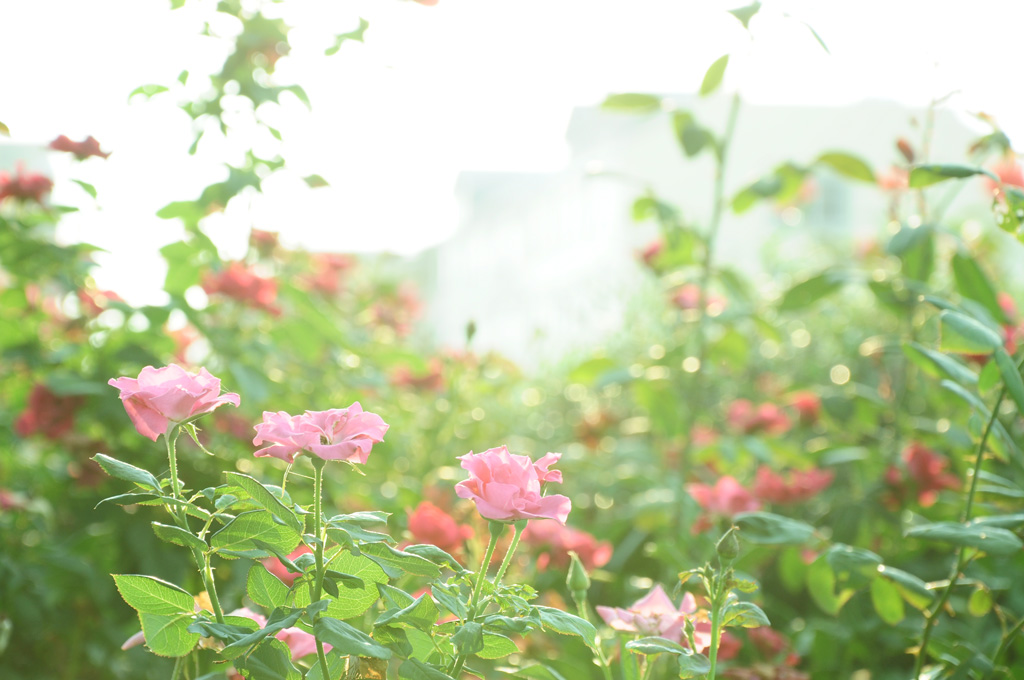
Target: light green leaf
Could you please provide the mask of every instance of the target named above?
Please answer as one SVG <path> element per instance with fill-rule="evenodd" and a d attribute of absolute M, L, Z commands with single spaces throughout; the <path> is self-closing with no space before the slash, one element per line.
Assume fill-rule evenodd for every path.
<path fill-rule="evenodd" d="M 358 28 L 350 32 L 339 34 L 335 37 L 335 41 L 332 46 L 325 50 L 324 55 L 331 56 L 337 53 L 344 42 L 349 40 L 359 42 L 364 42 L 364 34 L 369 25 L 368 21 L 360 17 Z"/>
<path fill-rule="evenodd" d="M 496 633 L 484 632 L 483 637 L 483 648 L 479 651 L 475 653 L 475 656 L 486 659 L 500 659 L 520 651 L 514 641 L 507 637 Z"/>
<path fill-rule="evenodd" d="M 408 680 L 454 680 L 453 678 L 435 667 L 424 663 L 415 658 L 411 658 L 404 661 L 400 667 L 398 673 L 399 677 Z"/>
<path fill-rule="evenodd" d="M 484 648 L 483 629 L 480 623 L 474 622 L 467 622 L 458 628 L 452 637 L 452 642 L 460 654 L 465 655 L 470 655 L 482 651 Z"/>
<path fill-rule="evenodd" d="M 1020 371 L 1014 361 L 1003 347 L 998 347 L 993 355 L 1004 384 L 1008 392 L 1017 406 L 1019 412 L 1024 414 L 1024 380 L 1022 380 Z"/>
<path fill-rule="evenodd" d="M 283 504 L 272 491 L 257 480 L 245 474 L 233 472 L 226 472 L 229 484 L 236 484 L 244 490 L 254 502 L 280 520 L 297 533 L 301 533 L 304 529 L 304 522 L 296 516 L 294 512 Z"/>
<path fill-rule="evenodd" d="M 101 453 L 97 453 L 92 457 L 108 475 L 143 486 L 151 488 L 160 493 L 162 492 L 160 484 L 156 477 L 151 473 Z"/>
<path fill-rule="evenodd" d="M 77 184 L 90 195 L 93 199 L 97 199 L 97 190 L 93 185 L 80 180 L 72 179 L 73 182 Z"/>
<path fill-rule="evenodd" d="M 983 587 L 978 587 L 971 595 L 968 601 L 968 611 L 972 617 L 981 617 L 987 615 L 991 610 L 994 603 L 992 595 L 990 591 Z"/>
<path fill-rule="evenodd" d="M 706 675 L 710 670 L 710 660 L 705 655 L 690 652 L 686 654 L 682 654 L 678 656 L 678 666 L 679 678 L 686 679 L 700 677 Z"/>
<path fill-rule="evenodd" d="M 388 578 L 380 566 L 363 556 L 358 556 L 336 547 L 329 550 L 326 556 L 330 562 L 330 569 L 362 579 L 364 586 L 360 588 L 352 588 L 345 584 L 346 590 L 342 593 L 343 597 L 332 600 L 326 612 L 329 616 L 340 619 L 346 619 L 361 615 L 378 601 L 380 597 L 376 584 L 387 584 Z M 299 588 L 294 591 L 295 606 L 303 606 L 309 604 L 309 588 Z M 334 557 L 337 552 L 342 553 Z"/>
<path fill-rule="evenodd" d="M 994 331 L 976 320 L 956 311 L 944 310 L 940 315 L 940 347 L 945 351 L 957 353 L 982 354 L 988 354 L 1003 346 L 1003 340 Z"/>
<path fill-rule="evenodd" d="M 815 528 L 803 522 L 771 513 L 763 512 L 747 512 L 737 514 L 734 518 L 734 523 L 740 527 L 740 539 L 754 543 L 774 545 L 807 543 L 814 535 Z"/>
<path fill-rule="evenodd" d="M 243 557 L 257 559 L 269 556 L 268 551 L 258 548 L 252 541 L 259 540 L 274 547 L 287 555 L 300 543 L 300 533 L 289 527 L 276 523 L 270 513 L 263 510 L 242 512 L 211 537 L 211 544 L 219 554 L 228 558 Z"/>
<path fill-rule="evenodd" d="M 835 272 L 826 271 L 798 283 L 787 290 L 783 295 L 778 307 L 778 311 L 792 311 L 805 308 L 826 297 L 841 288 L 844 282 L 842 278 Z"/>
<path fill-rule="evenodd" d="M 157 94 L 168 91 L 167 87 L 161 85 L 151 84 L 143 85 L 136 88 L 130 93 L 128 99 L 130 100 L 137 95 L 143 95 L 144 98 L 148 99 Z"/>
<path fill-rule="evenodd" d="M 703 79 L 699 92 L 700 96 L 706 96 L 714 92 L 721 84 L 730 56 L 726 54 L 715 61 L 708 69 Z"/>
<path fill-rule="evenodd" d="M 602 104 L 602 108 L 627 113 L 651 113 L 661 110 L 661 99 L 653 95 L 633 93 L 625 93 L 623 94 L 613 94 L 608 96 Z"/>
<path fill-rule="evenodd" d="M 761 6 L 761 2 L 755 2 L 751 4 L 737 9 L 728 10 L 728 12 L 740 21 L 745 29 L 749 29 L 749 23 L 753 16 L 757 14 Z"/>
<path fill-rule="evenodd" d="M 770 626 L 770 622 L 763 610 L 753 603 L 740 601 L 735 601 L 728 604 L 724 609 L 722 625 L 727 626 L 738 626 L 746 628 L 753 628 L 765 626 Z"/>
<path fill-rule="evenodd" d="M 597 643 L 597 632 L 594 626 L 586 620 L 554 608 L 542 606 L 535 606 L 531 608 L 539 615 L 543 628 L 563 634 L 578 636 L 582 638 L 589 646 L 594 647 Z"/>
<path fill-rule="evenodd" d="M 874 173 L 868 164 L 861 159 L 845 152 L 828 152 L 819 156 L 815 163 L 826 165 L 840 174 L 849 178 L 872 183 L 876 181 Z"/>
<path fill-rule="evenodd" d="M 289 588 L 275 576 L 270 573 L 261 563 L 255 563 L 248 571 L 246 592 L 252 601 L 269 609 L 274 609 L 285 604 Z"/>
<path fill-rule="evenodd" d="M 139 616 L 147 647 L 156 655 L 168 657 L 182 657 L 193 650 L 199 639 L 199 635 L 187 632 L 193 618 L 193 613 L 161 614 L 140 611 Z"/>
<path fill-rule="evenodd" d="M 974 385 L 978 383 L 978 375 L 966 365 L 951 356 L 929 349 L 915 342 L 905 342 L 902 347 L 904 354 L 928 375 L 939 378 L 948 378 L 964 385 Z"/>
<path fill-rule="evenodd" d="M 166 542 L 173 544 L 198 550 L 205 553 L 208 549 L 207 544 L 196 536 L 180 527 L 162 524 L 157 522 L 152 522 L 151 525 L 156 536 Z"/>
<path fill-rule="evenodd" d="M 922 611 L 930 605 L 934 598 L 926 583 L 921 579 L 905 571 L 885 565 L 879 565 L 878 570 L 879 575 L 893 582 L 900 591 L 901 595 L 909 604 Z"/>
<path fill-rule="evenodd" d="M 678 655 L 687 653 L 687 649 L 683 647 L 679 644 L 665 638 L 659 637 L 645 637 L 627 642 L 625 646 L 627 650 L 640 654 L 647 655 L 666 653 Z"/>
<path fill-rule="evenodd" d="M 871 582 L 870 589 L 871 599 L 876 612 L 883 621 L 889 625 L 896 625 L 905 618 L 905 610 L 902 597 L 896 585 L 886 579 L 876 578 Z"/>
<path fill-rule="evenodd" d="M 193 597 L 186 591 L 176 585 L 151 576 L 123 574 L 112 574 L 119 592 L 126 603 L 138 611 L 158 615 L 170 615 L 184 612 L 192 614 L 195 604 Z"/>
<path fill-rule="evenodd" d="M 432 562 L 418 555 L 395 549 L 383 543 L 375 543 L 359 547 L 364 556 L 365 556 L 384 567 L 396 568 L 407 573 L 432 578 L 440 577 L 440 568 Z"/>
<path fill-rule="evenodd" d="M 957 289 L 962 296 L 975 301 L 982 305 L 993 317 L 997 322 L 1004 323 L 1008 321 L 1006 314 L 999 303 L 997 294 L 991 282 L 974 258 L 962 252 L 957 252 L 952 256 L 951 264 Z"/>

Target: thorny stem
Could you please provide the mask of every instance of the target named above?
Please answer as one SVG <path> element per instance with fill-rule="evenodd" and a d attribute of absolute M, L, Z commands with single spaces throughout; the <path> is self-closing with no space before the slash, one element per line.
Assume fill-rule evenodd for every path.
<path fill-rule="evenodd" d="M 959 546 L 956 552 L 956 559 L 946 587 L 943 591 L 938 602 L 927 615 L 921 643 L 916 658 L 913 676 L 914 680 L 919 680 L 922 671 L 928 644 L 937 621 L 958 582 L 958 578 L 967 561 L 965 547 Z M 966 502 L 961 522 L 967 522 L 971 515 L 987 441 L 997 419 L 1000 407 L 1006 394 L 1005 385 L 1001 390 L 993 406 L 990 416 L 978 445 Z"/>
<path fill-rule="evenodd" d="M 469 612 L 466 622 L 472 622 L 476 616 L 479 595 L 492 557 L 497 545 L 498 539 L 504 528 L 504 523 L 491 521 L 489 525 L 490 537 L 474 586 L 469 603 Z M 466 661 L 466 654 L 459 653 L 453 663 L 448 675 L 457 679 Z M 513 551 L 517 542 L 521 531 L 517 529 L 516 536 L 504 560 L 498 576 L 494 582 L 496 586 Z"/>
<path fill-rule="evenodd" d="M 314 469 L 314 534 L 317 540 L 315 548 L 315 575 L 311 602 L 316 602 L 320 600 L 322 592 L 324 573 L 324 538 L 321 533 L 322 511 L 322 474 L 326 461 L 315 456 L 311 458 Z M 328 678 L 328 666 L 323 643 L 317 635 L 315 638 L 317 655 L 322 677 Z M 313 616 L 313 622 L 319 617 L 319 613 Z"/>

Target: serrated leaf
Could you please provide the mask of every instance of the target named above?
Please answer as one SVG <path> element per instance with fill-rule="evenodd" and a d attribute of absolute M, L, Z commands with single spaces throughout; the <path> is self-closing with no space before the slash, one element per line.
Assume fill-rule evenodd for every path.
<path fill-rule="evenodd" d="M 201 552 L 206 552 L 208 548 L 207 544 L 196 536 L 180 527 L 162 524 L 157 522 L 152 522 L 151 525 L 155 534 L 162 540 L 169 543 L 197 550 Z"/>
<path fill-rule="evenodd" d="M 162 489 L 159 481 L 152 473 L 101 453 L 97 453 L 92 457 L 108 475 L 146 487 L 153 489 L 162 495 Z"/>
<path fill-rule="evenodd" d="M 415 658 L 411 658 L 404 661 L 400 667 L 398 673 L 399 677 L 408 680 L 454 680 L 453 678 L 440 670 Z"/>
<path fill-rule="evenodd" d="M 146 640 L 146 645 L 155 655 L 169 657 L 182 657 L 193 650 L 199 639 L 199 635 L 187 632 L 193 617 L 193 613 L 159 614 L 139 611 L 139 617 L 143 633 Z"/>
<path fill-rule="evenodd" d="M 314 633 L 317 638 L 330 645 L 340 654 L 363 656 L 382 659 L 390 659 L 392 655 L 391 650 L 380 645 L 369 636 L 341 620 L 328 617 L 320 617 L 314 624 Z"/>
<path fill-rule="evenodd" d="M 415 599 L 410 603 L 400 608 L 393 608 L 381 614 L 374 623 L 375 626 L 382 625 L 390 625 L 407 624 L 422 630 L 430 628 L 439 618 L 439 610 L 428 595 L 424 594 Z"/>
<path fill-rule="evenodd" d="M 125 574 L 112 574 L 117 588 L 125 602 L 137 611 L 159 615 L 171 615 L 184 612 L 191 614 L 194 608 L 194 599 L 189 593 L 176 585 L 152 576 Z"/>
<path fill-rule="evenodd" d="M 449 568 L 458 573 L 463 573 L 467 571 L 454 557 L 442 549 L 430 544 L 417 544 L 408 546 L 402 549 L 407 553 L 410 553 L 428 560 L 439 566 Z"/>
<path fill-rule="evenodd" d="M 483 648 L 479 651 L 475 653 L 475 656 L 485 659 L 500 659 L 520 651 L 514 641 L 507 637 L 499 634 L 485 631 L 483 635 Z"/>
<path fill-rule="evenodd" d="M 729 59 L 729 55 L 727 54 L 714 61 L 706 72 L 701 84 L 699 92 L 700 96 L 706 96 L 714 92 L 721 85 Z"/>
<path fill-rule="evenodd" d="M 275 522 L 271 513 L 264 510 L 242 512 L 211 537 L 211 544 L 219 554 L 228 558 L 245 557 L 256 559 L 267 557 L 271 554 L 254 544 L 254 539 L 270 545 L 281 552 L 287 554 L 294 550 L 300 541 L 300 534 L 292 528 Z"/>
<path fill-rule="evenodd" d="M 111 503 L 122 506 L 145 503 L 159 500 L 162 497 L 151 493 L 128 493 L 108 497 L 100 501 L 94 508 L 99 508 L 102 504 Z"/>
<path fill-rule="evenodd" d="M 300 680 L 302 676 L 292 663 L 290 651 L 287 645 L 283 642 L 274 638 L 270 638 L 259 645 L 251 654 L 235 659 L 234 663 L 237 667 L 245 670 L 251 680 Z"/>
<path fill-rule="evenodd" d="M 395 549 L 383 543 L 376 543 L 360 546 L 360 550 L 365 556 L 383 566 L 389 566 L 411 574 L 433 578 L 440 576 L 440 569 L 436 564 L 418 555 Z"/>
<path fill-rule="evenodd" d="M 387 583 L 388 578 L 384 571 L 375 563 L 363 556 L 358 556 L 335 547 L 328 551 L 327 558 L 332 570 L 360 578 L 365 585 L 360 588 L 349 588 L 347 584 L 344 597 L 332 600 L 326 612 L 329 616 L 340 619 L 346 619 L 363 614 L 381 598 L 376 585 Z M 310 596 L 308 587 L 294 590 L 294 601 L 297 607 L 308 604 Z"/>
<path fill-rule="evenodd" d="M 468 622 L 458 627 L 452 637 L 452 641 L 460 655 L 469 655 L 474 654 L 484 649 L 483 629 L 480 623 L 474 622 Z"/>
<path fill-rule="evenodd" d="M 597 642 L 597 632 L 594 626 L 586 620 L 554 608 L 541 606 L 533 606 L 532 610 L 538 615 L 544 628 L 563 634 L 578 636 L 582 638 L 589 646 L 594 647 Z"/>
<path fill-rule="evenodd" d="M 260 563 L 255 563 L 250 569 L 247 576 L 246 593 L 252 601 L 269 609 L 274 609 L 283 605 L 286 601 L 289 589 L 285 584 L 272 574 Z"/>
<path fill-rule="evenodd" d="M 293 511 L 288 508 L 275 496 L 273 492 L 257 480 L 245 474 L 233 472 L 226 472 L 229 482 L 242 488 L 255 503 L 283 522 L 297 533 L 301 533 L 304 529 L 304 522 L 297 517 Z"/>

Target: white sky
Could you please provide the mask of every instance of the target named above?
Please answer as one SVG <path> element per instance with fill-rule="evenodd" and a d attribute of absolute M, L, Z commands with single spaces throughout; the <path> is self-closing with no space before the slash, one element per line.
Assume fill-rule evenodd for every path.
<path fill-rule="evenodd" d="M 611 91 L 685 92 L 696 89 L 708 64 L 724 53 L 734 52 L 725 84 L 756 103 L 844 104 L 867 98 L 891 99 L 917 106 L 957 90 L 949 105 L 959 110 L 993 113 L 1019 147 L 1024 134 L 1024 97 L 1019 86 L 1024 3 L 1017 0 L 862 0 L 856 3 L 821 0 L 768 0 L 753 23 L 754 43 L 724 10 L 742 3 L 713 0 L 443 0 L 434 8 L 399 0 L 292 0 L 285 4 L 292 30 L 293 55 L 278 61 L 278 82 L 303 84 L 312 99 L 313 114 L 292 100 L 275 117 L 286 139 L 282 152 L 294 170 L 265 184 L 267 195 L 250 211 L 238 209 L 209 223 L 210 233 L 230 257 L 238 255 L 251 225 L 281 232 L 285 242 L 318 250 L 415 252 L 450 236 L 458 222 L 452 191 L 457 174 L 465 170 L 547 171 L 562 168 L 568 154 L 563 137 L 573 106 L 597 104 Z M 75 177 L 94 183 L 100 191 L 98 205 L 70 184 L 54 199 L 85 208 L 61 225 L 62 238 L 89 241 L 107 249 L 97 279 L 128 296 L 158 287 L 163 279 L 156 248 L 181 236 L 176 223 L 156 219 L 152 213 L 169 201 L 189 199 L 220 176 L 217 162 L 230 152 L 207 144 L 194 159 L 184 153 L 193 140 L 189 119 L 166 98 L 128 104 L 127 94 L 142 83 L 172 84 L 181 70 L 208 73 L 224 53 L 217 40 L 198 36 L 204 9 L 193 0 L 182 10 L 170 12 L 168 0 L 0 0 L 0 50 L 5 55 L 0 87 L 0 119 L 10 127 L 14 144 L 45 144 L 61 133 L 77 139 L 93 134 L 113 156 L 75 166 L 59 156 L 52 161 L 59 178 Z M 354 29 L 361 15 L 370 22 L 365 44 L 347 43 L 334 58 L 321 55 L 334 34 Z M 788 13 L 813 25 L 832 51 L 826 55 L 804 26 L 783 16 Z M 299 178 L 315 172 L 327 178 L 332 187 L 309 191 Z"/>

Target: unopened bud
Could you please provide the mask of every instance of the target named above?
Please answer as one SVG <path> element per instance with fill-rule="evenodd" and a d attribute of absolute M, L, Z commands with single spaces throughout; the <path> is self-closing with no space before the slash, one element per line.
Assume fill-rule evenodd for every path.
<path fill-rule="evenodd" d="M 898 150 L 908 163 L 914 163 L 915 157 L 914 151 L 909 142 L 904 138 L 898 138 L 896 145 Z"/>
<path fill-rule="evenodd" d="M 736 527 L 731 527 L 722 537 L 718 542 L 716 546 L 716 550 L 720 558 L 726 561 L 733 561 L 739 554 L 740 546 Z"/>
<path fill-rule="evenodd" d="M 590 579 L 576 552 L 569 551 L 569 555 L 571 560 L 566 583 L 569 590 L 576 598 L 578 593 L 585 597 L 586 592 L 589 590 L 591 583 Z"/>

